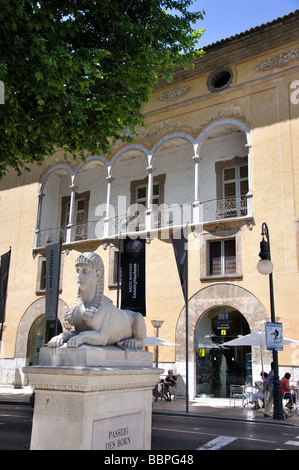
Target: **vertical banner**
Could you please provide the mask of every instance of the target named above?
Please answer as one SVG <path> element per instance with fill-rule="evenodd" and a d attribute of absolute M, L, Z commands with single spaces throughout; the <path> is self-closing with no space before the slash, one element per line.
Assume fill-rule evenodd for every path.
<path fill-rule="evenodd" d="M 188 274 L 188 266 L 187 261 L 188 253 L 187 246 L 188 241 L 185 237 L 184 230 L 183 228 L 180 232 L 177 232 L 172 235 L 171 236 L 176 262 L 180 280 L 183 293 L 186 304 L 187 302 L 187 296 Z"/>
<path fill-rule="evenodd" d="M 121 292 L 121 309 L 126 309 L 141 313 L 144 316 L 146 316 L 145 284 L 145 240 L 141 239 L 131 239 L 128 237 L 123 240 L 123 252 L 121 265 L 122 267 Z"/>
<path fill-rule="evenodd" d="M 189 358 L 188 360 L 189 352 L 188 337 L 189 333 L 188 318 L 188 237 L 188 223 L 187 226 L 179 232 L 173 233 L 171 237 L 178 271 L 180 279 L 182 289 L 185 301 L 186 319 L 186 412 L 189 413 Z"/>
<path fill-rule="evenodd" d="M 0 323 L 3 325 L 5 321 L 5 311 L 7 292 L 8 281 L 9 271 L 10 264 L 11 250 L 8 250 L 10 251 L 4 254 L 0 257 Z"/>
<path fill-rule="evenodd" d="M 60 270 L 61 250 L 61 246 L 60 242 L 55 244 L 51 244 L 46 247 L 46 320 L 56 321 L 57 317 L 58 302 L 59 292 Z"/>

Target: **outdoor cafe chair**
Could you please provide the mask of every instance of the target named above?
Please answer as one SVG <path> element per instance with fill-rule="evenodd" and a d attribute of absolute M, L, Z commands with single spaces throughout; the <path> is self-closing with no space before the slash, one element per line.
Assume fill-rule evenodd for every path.
<path fill-rule="evenodd" d="M 245 405 L 245 401 L 247 401 L 249 395 L 247 394 L 244 386 L 240 385 L 230 385 L 230 405 L 231 407 L 232 398 L 234 401 L 234 407 L 235 405 L 235 400 L 237 399 L 241 399 L 242 401 L 242 407 L 246 406 Z"/>

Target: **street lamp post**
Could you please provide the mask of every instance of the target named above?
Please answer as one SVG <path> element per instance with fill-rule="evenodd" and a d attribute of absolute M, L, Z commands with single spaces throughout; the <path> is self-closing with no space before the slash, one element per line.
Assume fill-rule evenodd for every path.
<path fill-rule="evenodd" d="M 274 303 L 273 280 L 273 265 L 271 261 L 270 246 L 270 241 L 268 228 L 266 223 L 262 223 L 262 240 L 260 244 L 260 251 L 259 255 L 261 259 L 258 264 L 257 268 L 260 273 L 264 275 L 269 275 L 270 304 L 271 316 L 271 322 L 275 323 L 275 308 Z M 279 377 L 278 366 L 278 353 L 276 349 L 273 349 L 273 370 L 274 374 L 273 389 L 273 398 L 274 410 L 273 419 L 283 420 L 284 418 L 282 404 L 282 394 Z"/>
<path fill-rule="evenodd" d="M 159 338 L 159 330 L 162 326 L 164 322 L 163 320 L 152 320 L 151 322 L 154 328 L 156 328 L 156 337 Z M 156 350 L 156 368 L 158 368 L 158 345 L 157 343 Z"/>

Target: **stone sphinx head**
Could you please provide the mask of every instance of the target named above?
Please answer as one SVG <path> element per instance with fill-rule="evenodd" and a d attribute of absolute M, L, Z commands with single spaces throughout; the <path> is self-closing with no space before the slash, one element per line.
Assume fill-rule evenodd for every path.
<path fill-rule="evenodd" d="M 91 252 L 85 252 L 78 257 L 75 263 L 76 271 L 77 282 L 79 290 L 79 293 L 84 291 L 93 285 L 95 285 L 95 289 L 97 294 L 103 295 L 104 287 L 104 267 L 103 262 L 101 257 L 95 253 Z"/>
<path fill-rule="evenodd" d="M 97 309 L 101 303 L 104 289 L 104 267 L 102 259 L 98 254 L 91 252 L 87 252 L 80 254 L 75 263 L 77 283 L 78 287 L 78 294 L 76 299 L 69 312 L 78 306 L 78 304 L 88 302 L 88 310 Z"/>

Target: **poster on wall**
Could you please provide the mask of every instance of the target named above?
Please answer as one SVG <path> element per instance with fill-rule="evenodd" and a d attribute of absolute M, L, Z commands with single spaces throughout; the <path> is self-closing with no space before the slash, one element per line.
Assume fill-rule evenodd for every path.
<path fill-rule="evenodd" d="M 128 236 L 123 242 L 123 251 L 121 264 L 122 268 L 121 295 L 121 309 L 125 309 L 139 312 L 146 317 L 145 277 L 145 240 L 139 239 L 130 239 Z"/>
<path fill-rule="evenodd" d="M 270 350 L 283 350 L 283 330 L 282 323 L 267 322 L 265 323 L 266 341 L 267 349 Z"/>

